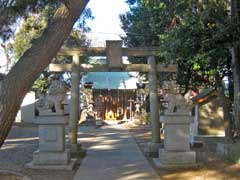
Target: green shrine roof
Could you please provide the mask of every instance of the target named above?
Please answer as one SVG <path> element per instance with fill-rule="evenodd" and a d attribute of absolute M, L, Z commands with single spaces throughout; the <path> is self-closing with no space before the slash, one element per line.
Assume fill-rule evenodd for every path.
<path fill-rule="evenodd" d="M 137 88 L 136 83 L 138 82 L 138 78 L 137 77 L 138 73 L 134 72 L 90 72 L 83 76 L 83 77 L 81 81 L 82 83 L 83 84 L 87 82 L 92 82 L 93 84 L 93 89 L 135 89 Z"/>

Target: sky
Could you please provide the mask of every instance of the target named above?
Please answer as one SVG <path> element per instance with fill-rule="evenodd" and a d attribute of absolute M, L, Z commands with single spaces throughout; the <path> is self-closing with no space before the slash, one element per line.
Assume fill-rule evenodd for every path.
<path fill-rule="evenodd" d="M 91 8 L 94 18 L 95 16 L 94 20 L 87 21 L 88 26 L 91 28 L 92 33 L 89 33 L 89 37 L 94 39 L 95 38 L 99 38 L 99 41 L 103 41 L 104 39 L 108 39 L 115 40 L 120 39 L 118 34 L 124 35 L 124 31 L 121 28 L 120 24 L 119 14 L 124 13 L 129 10 L 128 6 L 125 2 L 125 0 L 90 0 L 87 6 L 87 7 Z"/>

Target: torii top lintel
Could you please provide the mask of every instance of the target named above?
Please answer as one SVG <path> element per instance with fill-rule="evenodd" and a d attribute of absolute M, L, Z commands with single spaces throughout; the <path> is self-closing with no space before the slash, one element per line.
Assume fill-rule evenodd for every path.
<path fill-rule="evenodd" d="M 123 56 L 129 56 L 127 57 L 134 56 L 144 57 L 149 56 L 155 56 L 159 55 L 158 51 L 158 47 L 134 47 L 128 48 L 122 47 L 122 41 L 120 40 L 107 40 L 106 43 L 106 48 L 104 47 L 89 47 L 69 48 L 62 48 L 58 53 L 58 55 L 67 55 L 72 56 L 76 55 L 83 56 L 105 56 L 107 55 L 107 51 L 112 49 L 114 48 L 118 48 L 121 53 L 120 55 Z"/>
<path fill-rule="evenodd" d="M 127 72 L 131 71 L 148 72 L 149 70 L 149 65 L 145 64 L 122 64 L 122 56 L 136 56 L 141 57 L 158 56 L 158 47 L 149 47 L 127 48 L 122 48 L 122 41 L 118 40 L 110 41 L 106 41 L 106 48 L 98 47 L 74 48 L 70 48 L 72 49 L 66 48 L 60 49 L 58 55 L 82 56 L 107 56 L 108 64 L 101 64 L 97 65 L 87 64 L 80 64 L 80 72 L 90 72 L 123 71 L 127 71 Z M 50 71 L 55 72 L 71 71 L 71 64 L 58 65 L 60 64 L 50 64 L 49 69 Z M 173 65 L 163 65 L 157 64 L 157 72 L 177 72 L 177 65 L 171 64 Z"/>

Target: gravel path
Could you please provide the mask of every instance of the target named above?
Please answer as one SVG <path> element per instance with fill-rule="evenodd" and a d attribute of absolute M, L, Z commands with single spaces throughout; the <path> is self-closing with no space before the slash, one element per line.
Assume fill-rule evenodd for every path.
<path fill-rule="evenodd" d="M 25 164 L 32 161 L 32 155 L 34 151 L 38 149 L 38 131 L 36 126 L 14 126 L 11 131 L 8 137 L 3 146 L 0 150 L 0 179 L 9 180 L 14 180 L 15 175 L 7 175 L 3 172 L 9 171 L 15 173 L 19 173 L 26 176 L 31 178 L 33 180 L 71 180 L 75 173 L 76 169 L 73 171 L 69 171 L 37 170 L 33 170 L 25 168 Z"/>
<path fill-rule="evenodd" d="M 78 168 L 78 167 L 73 171 L 31 170 L 24 167 L 26 163 L 32 161 L 32 155 L 34 151 L 38 148 L 38 134 L 37 127 L 33 126 L 14 126 L 11 131 L 3 146 L 0 150 L 0 180 L 28 180 L 30 179 L 16 178 L 25 176 L 29 177 L 33 180 L 72 180 Z M 240 175 L 240 164 L 226 163 L 220 159 L 216 159 L 212 158 L 202 168 L 196 169 L 191 169 L 176 171 L 164 171 L 160 169 L 156 170 L 160 174 L 161 179 L 166 180 L 197 180 L 195 179 L 204 180 L 235 180 L 239 179 Z M 79 135 L 83 147 L 88 148 L 92 147 L 95 144 L 101 142 L 95 133 L 95 127 L 91 126 L 84 126 L 80 128 Z M 137 128 L 129 128 L 131 134 L 141 149 L 145 148 L 151 137 L 150 128 L 146 126 L 141 126 Z"/>
<path fill-rule="evenodd" d="M 11 131 L 3 146 L 0 150 L 0 180 L 30 180 L 25 177 L 29 177 L 32 180 L 72 180 L 76 172 L 79 167 L 79 165 L 72 171 L 35 170 L 30 170 L 32 169 L 25 168 L 25 164 L 32 161 L 32 155 L 34 151 L 38 149 L 38 130 L 36 126 L 14 126 Z M 100 143 L 103 143 L 97 132 L 104 132 L 108 129 L 97 128 L 91 125 L 87 126 L 81 126 L 79 129 L 79 138 L 84 148 L 88 149 L 88 150 Z M 91 155 L 90 150 L 87 157 Z M 138 140 L 143 138 L 137 137 Z M 116 137 L 119 136 L 118 132 Z M 148 137 L 147 135 L 143 137 Z"/>

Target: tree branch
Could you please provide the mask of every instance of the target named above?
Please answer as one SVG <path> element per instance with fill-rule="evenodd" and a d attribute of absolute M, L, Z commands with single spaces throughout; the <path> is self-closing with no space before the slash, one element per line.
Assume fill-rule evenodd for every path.
<path fill-rule="evenodd" d="M 52 20 L 47 27 L 40 37 L 34 41 L 31 48 L 26 51 L 4 79 L 1 83 L 0 88 L 0 147 L 1 147 L 8 134 L 15 119 L 15 117 L 25 95 L 31 88 L 34 81 L 38 78 L 41 73 L 49 64 L 56 55 L 63 43 L 70 33 L 75 22 L 80 15 L 87 4 L 88 0 L 69 0 L 70 5 L 71 3 L 71 8 L 69 9 L 65 6 L 61 6 L 56 12 Z"/>
<path fill-rule="evenodd" d="M 61 3 L 65 5 L 68 9 L 70 9 L 70 5 L 69 0 L 60 0 Z"/>

